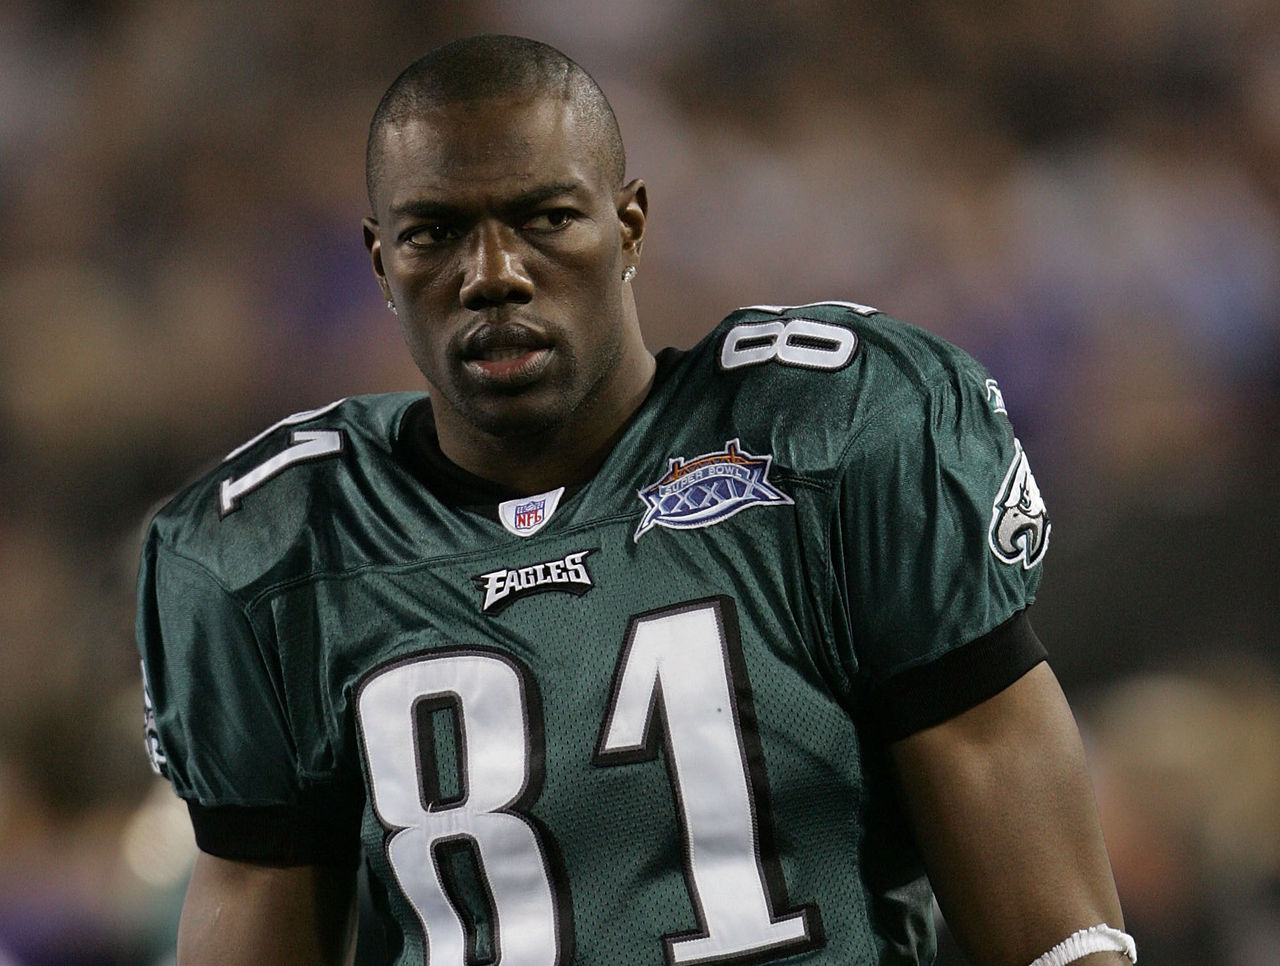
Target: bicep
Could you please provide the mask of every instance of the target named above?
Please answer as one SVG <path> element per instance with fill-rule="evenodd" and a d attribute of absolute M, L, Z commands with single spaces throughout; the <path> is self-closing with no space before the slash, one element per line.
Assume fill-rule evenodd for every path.
<path fill-rule="evenodd" d="M 1119 908 L 1078 730 L 1053 673 L 1042 663 L 999 694 L 948 721 L 892 744 L 894 763 L 940 905 L 959 941 L 978 963 L 1025 964 L 1078 929 L 1104 922 L 1122 928 Z"/>
<path fill-rule="evenodd" d="M 223 859 L 199 852 L 183 906 L 178 941 L 178 966 L 273 964 L 279 966 L 336 966 L 352 962 L 355 934 L 355 873 L 349 869 L 314 865 L 279 867 Z"/>

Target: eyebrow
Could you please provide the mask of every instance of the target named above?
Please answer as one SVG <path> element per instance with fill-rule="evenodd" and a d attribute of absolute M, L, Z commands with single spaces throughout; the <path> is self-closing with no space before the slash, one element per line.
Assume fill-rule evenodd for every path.
<path fill-rule="evenodd" d="M 533 208 L 554 198 L 577 193 L 583 185 L 577 180 L 540 185 L 501 201 L 498 207 L 504 213 L 520 212 Z M 424 199 L 413 199 L 391 206 L 391 214 L 396 217 L 407 216 L 428 219 L 452 220 L 467 216 L 467 207 L 447 202 Z"/>

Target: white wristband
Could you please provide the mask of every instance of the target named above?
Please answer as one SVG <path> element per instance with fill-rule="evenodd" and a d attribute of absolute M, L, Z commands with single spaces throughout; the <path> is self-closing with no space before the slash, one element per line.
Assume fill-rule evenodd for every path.
<path fill-rule="evenodd" d="M 1133 963 L 1138 962 L 1135 942 L 1129 934 L 1102 924 L 1078 931 L 1036 959 L 1030 966 L 1065 966 L 1093 953 L 1111 951 L 1120 952 Z"/>

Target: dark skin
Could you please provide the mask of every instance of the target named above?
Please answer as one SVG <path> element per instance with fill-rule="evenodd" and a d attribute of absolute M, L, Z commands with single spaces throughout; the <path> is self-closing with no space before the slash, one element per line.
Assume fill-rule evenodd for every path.
<path fill-rule="evenodd" d="M 553 97 L 454 104 L 386 132 L 384 174 L 364 234 L 379 284 L 398 309 L 409 350 L 430 387 L 441 446 L 448 458 L 474 473 L 530 493 L 585 481 L 596 471 L 651 385 L 655 362 L 643 345 L 634 301 L 621 273 L 639 259 L 648 202 L 643 182 L 615 186 L 570 105 Z M 952 719 L 894 743 L 890 752 L 934 887 L 953 930 L 974 962 L 983 966 L 1023 966 L 1078 929 L 1102 923 L 1123 927 L 1078 730 L 1052 672 L 1042 663 L 1004 691 Z M 316 866 L 277 868 L 199 855 L 184 906 L 178 947 L 181 966 L 339 966 L 354 956 L 354 873 Z M 1121 954 L 1105 952 L 1078 961 L 1088 966 L 1124 966 Z"/>
<path fill-rule="evenodd" d="M 1071 711 L 1050 667 L 1043 662 L 1002 692 L 954 718 L 898 741 L 889 749 L 938 901 L 956 938 L 974 963 L 995 966 L 1024 966 L 1074 932 L 1102 922 L 1123 930 L 1123 919 L 1099 822 L 1083 746 Z M 1084 966 L 1127 966 L 1129 960 L 1117 952 L 1095 953 L 1077 961 Z"/>
<path fill-rule="evenodd" d="M 372 217 L 364 221 L 365 239 L 380 286 L 396 307 L 411 355 L 428 382 L 441 448 L 452 461 L 476 474 L 532 494 L 584 481 L 593 474 L 651 385 L 655 362 L 642 340 L 634 299 L 622 271 L 639 260 L 648 200 L 643 182 L 613 185 L 598 148 L 571 103 L 548 96 L 514 101 L 492 100 L 449 105 L 383 133 L 383 171 Z"/>
<path fill-rule="evenodd" d="M 320 866 L 277 867 L 220 858 L 199 852 L 183 904 L 178 937 L 178 961 L 182 964 L 245 966 L 345 966 L 353 961 L 356 948 L 356 884 L 354 871 Z"/>

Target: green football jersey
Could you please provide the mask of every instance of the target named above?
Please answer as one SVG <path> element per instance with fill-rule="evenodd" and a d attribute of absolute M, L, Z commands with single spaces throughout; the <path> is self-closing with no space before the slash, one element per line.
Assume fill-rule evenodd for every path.
<path fill-rule="evenodd" d="M 838 302 L 738 310 L 692 351 L 663 354 L 653 389 L 595 476 L 579 488 L 472 505 L 445 497 L 410 453 L 409 425 L 429 411 L 422 393 L 356 397 L 286 419 L 248 443 L 156 515 L 142 559 L 138 618 L 152 759 L 191 807 L 202 849 L 236 858 L 335 862 L 359 841 L 396 964 L 927 963 L 934 956 L 930 890 L 888 768 L 887 743 L 964 710 L 1005 687 L 1044 656 L 1020 613 L 1031 603 L 1050 531 L 1043 503 L 994 381 L 960 349 L 862 306 Z"/>

